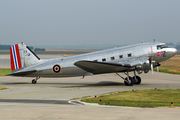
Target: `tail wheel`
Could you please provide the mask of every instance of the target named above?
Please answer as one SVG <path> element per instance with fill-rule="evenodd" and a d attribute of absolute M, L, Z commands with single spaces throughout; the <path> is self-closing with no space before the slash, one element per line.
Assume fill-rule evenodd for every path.
<path fill-rule="evenodd" d="M 131 77 L 129 77 L 129 81 L 127 77 L 126 76 L 124 83 L 126 86 L 133 86 L 134 83 L 134 79 Z"/>
<path fill-rule="evenodd" d="M 37 81 L 34 79 L 32 80 L 32 84 L 36 84 Z"/>
<path fill-rule="evenodd" d="M 135 76 L 133 77 L 134 81 L 134 84 L 140 84 L 141 82 L 141 78 L 138 76 L 137 75 L 135 80 Z"/>

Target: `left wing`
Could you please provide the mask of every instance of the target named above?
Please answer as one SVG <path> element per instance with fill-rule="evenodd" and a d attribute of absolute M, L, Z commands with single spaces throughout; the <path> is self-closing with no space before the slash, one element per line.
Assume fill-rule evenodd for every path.
<path fill-rule="evenodd" d="M 121 72 L 126 71 L 131 68 L 131 65 L 129 64 L 123 64 L 113 63 L 103 62 L 87 61 L 77 61 L 79 62 L 75 62 L 74 65 L 86 71 L 94 74 L 107 73 L 117 72 Z"/>
<path fill-rule="evenodd" d="M 135 70 L 147 70 L 147 72 L 150 68 L 150 62 L 149 57 L 140 57 L 142 58 L 138 58 L 130 59 L 122 63 L 113 63 L 105 62 L 89 61 L 79 61 L 74 63 L 74 65 L 75 65 L 80 68 L 88 72 L 95 74 L 109 73 L 118 72 L 125 72 Z"/>

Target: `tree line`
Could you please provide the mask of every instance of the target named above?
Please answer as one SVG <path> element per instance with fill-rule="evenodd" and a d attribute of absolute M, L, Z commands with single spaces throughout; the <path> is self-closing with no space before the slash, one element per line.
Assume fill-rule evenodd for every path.
<path fill-rule="evenodd" d="M 1 45 L 0 43 L 0 50 L 9 50 L 12 45 Z M 45 51 L 45 49 L 43 48 L 35 48 L 35 50 L 33 46 L 28 46 L 29 48 L 35 51 Z M 176 49 L 180 50 L 180 45 L 176 45 Z M 174 44 L 170 42 L 171 43 L 167 43 L 167 45 L 174 45 Z"/>
<path fill-rule="evenodd" d="M 13 45 L 1 45 L 0 43 L 0 50 L 10 50 L 10 47 Z M 35 50 L 33 46 L 28 46 L 31 50 L 38 51 L 45 51 L 45 49 L 43 48 L 35 48 Z"/>
<path fill-rule="evenodd" d="M 9 50 L 11 46 L 12 45 L 1 45 L 0 43 L 0 50 Z"/>

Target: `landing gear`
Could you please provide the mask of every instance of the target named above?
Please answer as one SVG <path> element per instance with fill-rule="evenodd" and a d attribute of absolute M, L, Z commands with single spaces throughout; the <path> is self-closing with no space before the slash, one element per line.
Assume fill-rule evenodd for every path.
<path fill-rule="evenodd" d="M 38 79 L 41 77 L 38 77 L 40 76 L 36 77 L 37 78 L 32 80 L 32 84 L 36 84 Z"/>
<path fill-rule="evenodd" d="M 134 70 L 134 77 L 130 77 L 128 72 L 124 72 L 127 76 L 128 77 L 124 78 L 120 75 L 117 73 L 116 74 L 124 80 L 124 84 L 127 86 L 133 86 L 133 84 L 140 84 L 141 83 L 141 79 L 138 75 L 137 77 L 135 72 Z"/>
<path fill-rule="evenodd" d="M 126 77 L 124 81 L 124 84 L 127 86 L 133 86 L 134 82 L 134 79 L 131 77 L 130 76 L 128 81 L 128 77 Z"/>
<path fill-rule="evenodd" d="M 32 84 L 36 84 L 37 82 L 34 78 L 32 81 Z"/>
<path fill-rule="evenodd" d="M 133 79 L 135 80 L 134 83 L 135 84 L 140 84 L 141 82 L 141 78 L 138 76 L 135 77 L 134 75 Z"/>
<path fill-rule="evenodd" d="M 136 76 L 136 72 L 134 70 L 134 75 L 133 80 L 134 78 L 134 84 L 140 84 L 141 82 L 141 78 L 138 76 Z"/>
<path fill-rule="evenodd" d="M 128 72 L 124 74 L 128 75 L 126 76 L 128 77 L 124 78 L 120 75 L 117 73 L 116 74 L 124 80 L 124 84 L 127 86 L 133 86 L 134 82 L 134 79 L 131 77 L 130 77 Z"/>

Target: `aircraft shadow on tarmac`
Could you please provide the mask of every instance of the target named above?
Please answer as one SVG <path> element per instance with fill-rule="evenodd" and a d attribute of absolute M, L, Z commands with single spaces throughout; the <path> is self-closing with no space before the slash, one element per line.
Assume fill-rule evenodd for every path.
<path fill-rule="evenodd" d="M 69 87 L 94 87 L 109 86 L 125 86 L 124 83 L 115 82 L 109 81 L 101 81 L 103 82 L 93 83 L 63 83 L 65 82 L 61 83 L 46 83 L 48 82 L 44 83 L 43 82 L 41 83 L 42 82 L 37 83 L 37 85 L 47 85 L 51 86 L 54 85 L 52 86 L 56 85 L 56 87 L 66 88 Z M 12 83 L 2 83 L 0 84 L 7 85 L 23 85 L 32 84 L 32 86 L 36 86 L 36 84 L 35 85 L 29 82 L 14 82 Z"/>
<path fill-rule="evenodd" d="M 64 83 L 64 82 L 62 83 L 58 82 L 60 83 L 55 82 L 57 83 L 50 82 L 52 83 L 48 82 L 49 83 L 45 82 L 46 83 L 40 82 L 36 84 L 33 84 L 29 82 L 21 82 L 5 83 L 0 83 L 3 85 L 23 85 L 38 86 L 36 87 L 43 85 L 51 87 L 63 88 L 67 88 L 80 87 L 108 87 L 115 86 L 113 87 L 118 86 L 125 86 L 124 83 L 119 82 L 107 81 L 100 81 L 102 82 L 94 83 Z M 136 85 L 134 83 L 134 86 L 147 86 L 151 84 L 142 83 L 144 84 Z M 127 85 L 126 87 L 128 87 Z"/>

